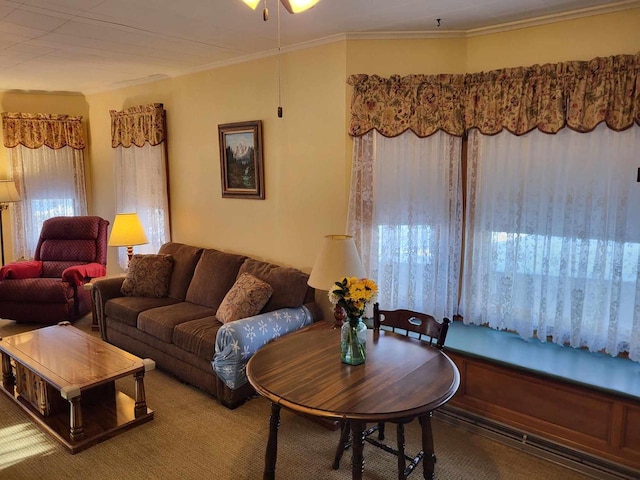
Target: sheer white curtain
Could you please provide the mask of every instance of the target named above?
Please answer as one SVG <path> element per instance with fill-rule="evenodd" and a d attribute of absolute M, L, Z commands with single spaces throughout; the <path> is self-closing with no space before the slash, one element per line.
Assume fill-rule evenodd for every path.
<path fill-rule="evenodd" d="M 165 143 L 152 146 L 147 142 L 140 147 L 133 145 L 127 148 L 121 145 L 114 149 L 115 157 L 116 213 L 137 212 L 150 243 L 134 247 L 136 253 L 156 253 L 162 244 L 170 240 L 169 227 L 169 214 L 166 167 L 167 163 Z M 128 260 L 125 248 L 121 248 L 119 252 L 119 263 L 123 270 L 127 268 Z"/>
<path fill-rule="evenodd" d="M 378 300 L 385 309 L 405 308 L 428 313 L 440 318 L 453 315 L 457 311 L 462 223 L 462 198 L 460 172 L 461 139 L 440 131 L 426 138 L 420 138 L 410 131 L 393 138 L 387 138 L 373 131 L 365 135 L 354 138 L 354 147 L 348 229 L 354 236 L 368 276 L 377 282 L 380 290 Z"/>
<path fill-rule="evenodd" d="M 636 180 L 640 139 L 640 127 L 617 133 L 600 124 L 593 132 L 582 134 L 566 128 L 551 136 L 536 130 L 519 137 L 506 132 L 493 136 L 484 136 L 475 131 L 470 132 L 467 195 L 467 223 L 461 311 L 466 323 L 487 324 L 495 328 L 514 330 L 527 339 L 535 333 L 544 342 L 550 336 L 553 342 L 588 348 L 593 351 L 606 350 L 611 356 L 628 349 L 631 359 L 640 360 L 640 283 L 638 279 L 640 260 L 640 224 L 638 210 L 640 203 L 640 188 Z"/>
<path fill-rule="evenodd" d="M 13 247 L 13 258 L 33 258 L 44 220 L 56 216 L 68 216 L 87 215 L 87 211 L 83 151 L 69 146 L 53 149 L 45 145 L 35 149 L 27 148 L 21 144 L 9 149 L 9 158 L 14 180 L 19 191 L 22 201 L 15 204 L 12 217 Z"/>

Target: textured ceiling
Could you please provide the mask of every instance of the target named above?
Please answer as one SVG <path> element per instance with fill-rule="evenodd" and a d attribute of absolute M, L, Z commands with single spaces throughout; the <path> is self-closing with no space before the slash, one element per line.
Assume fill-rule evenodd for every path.
<path fill-rule="evenodd" d="M 68 91 L 89 93 L 156 79 L 176 76 L 266 54 L 277 48 L 277 0 L 267 0 L 271 19 L 263 23 L 261 10 L 263 3 L 254 11 L 239 0 L 40 0 L 9 1 L 0 0 L 0 90 Z M 576 15 L 585 15 L 640 5 L 640 1 L 572 0 L 322 0 L 311 10 L 293 16 L 281 8 L 281 43 L 283 48 L 310 42 L 319 42 L 342 34 L 355 35 L 412 32 L 435 35 L 447 34 L 474 35 L 492 28 L 508 28 L 519 21 L 542 21 Z"/>

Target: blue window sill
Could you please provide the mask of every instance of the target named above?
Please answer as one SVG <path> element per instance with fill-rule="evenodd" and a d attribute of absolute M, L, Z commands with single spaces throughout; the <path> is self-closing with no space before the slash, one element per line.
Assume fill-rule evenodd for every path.
<path fill-rule="evenodd" d="M 446 342 L 445 351 L 456 352 L 510 367 L 553 378 L 562 381 L 603 391 L 608 393 L 630 398 L 635 401 L 640 400 L 640 363 L 623 358 L 618 358 L 603 354 L 532 340 L 528 341 L 513 333 L 494 330 L 486 327 L 469 325 L 457 321 L 451 323 Z"/>

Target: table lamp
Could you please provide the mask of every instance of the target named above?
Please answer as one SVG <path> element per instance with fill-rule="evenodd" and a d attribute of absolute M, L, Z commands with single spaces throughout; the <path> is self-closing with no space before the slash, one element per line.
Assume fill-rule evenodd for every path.
<path fill-rule="evenodd" d="M 127 247 L 128 262 L 130 262 L 133 254 L 133 246 L 147 244 L 148 240 L 145 233 L 137 213 L 121 213 L 116 215 L 108 242 L 108 246 Z"/>
<path fill-rule="evenodd" d="M 0 243 L 2 266 L 5 264 L 4 243 L 2 225 L 2 211 L 8 208 L 8 203 L 17 202 L 21 200 L 16 188 L 13 180 L 0 180 Z"/>
<path fill-rule="evenodd" d="M 361 278 L 366 275 L 365 271 L 359 256 L 352 236 L 344 235 L 326 235 L 323 244 L 314 264 L 308 281 L 308 285 L 319 290 L 328 291 L 335 282 L 341 280 L 345 277 L 356 277 Z M 343 308 L 336 305 L 334 312 L 334 323 L 333 328 L 340 328 L 346 315 Z"/>

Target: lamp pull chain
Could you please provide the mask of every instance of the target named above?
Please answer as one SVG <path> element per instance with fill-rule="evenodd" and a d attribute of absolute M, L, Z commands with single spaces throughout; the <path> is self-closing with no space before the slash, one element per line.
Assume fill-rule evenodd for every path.
<path fill-rule="evenodd" d="M 280 16 L 280 5 L 278 2 L 277 13 L 277 34 L 278 56 L 278 76 L 277 80 L 278 86 L 278 101 L 277 116 L 282 119 L 283 115 L 283 110 L 281 104 L 281 39 Z"/>

